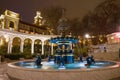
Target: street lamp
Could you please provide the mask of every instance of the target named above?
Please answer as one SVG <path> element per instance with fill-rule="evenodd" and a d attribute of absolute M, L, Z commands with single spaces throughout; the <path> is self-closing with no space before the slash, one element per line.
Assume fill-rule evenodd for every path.
<path fill-rule="evenodd" d="M 85 34 L 85 38 L 87 39 L 91 37 L 90 36 L 89 34 Z"/>
<path fill-rule="evenodd" d="M 89 40 L 87 40 L 91 37 L 90 36 L 89 34 L 85 34 L 85 40 L 86 38 L 85 43 L 87 46 L 89 44 Z"/>

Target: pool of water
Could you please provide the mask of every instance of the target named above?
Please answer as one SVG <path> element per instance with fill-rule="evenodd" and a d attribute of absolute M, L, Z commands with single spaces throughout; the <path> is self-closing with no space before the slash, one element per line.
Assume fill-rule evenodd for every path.
<path fill-rule="evenodd" d="M 70 64 L 65 64 L 65 66 L 58 66 L 60 65 L 53 62 L 54 61 L 49 62 L 45 61 L 41 62 L 42 66 L 37 66 L 34 61 L 21 61 L 14 64 L 17 66 L 27 68 L 41 69 L 75 69 L 88 68 L 101 68 L 115 65 L 116 63 L 108 61 L 97 61 L 93 64 L 89 66 L 85 66 L 86 63 L 87 65 L 87 62 L 85 61 L 82 62 L 76 61 L 74 63 Z"/>

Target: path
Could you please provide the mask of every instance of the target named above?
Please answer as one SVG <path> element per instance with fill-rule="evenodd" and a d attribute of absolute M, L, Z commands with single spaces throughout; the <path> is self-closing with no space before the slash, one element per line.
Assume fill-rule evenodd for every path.
<path fill-rule="evenodd" d="M 6 74 L 7 70 L 7 68 L 6 63 L 0 63 L 0 80 L 9 80 L 9 79 Z"/>

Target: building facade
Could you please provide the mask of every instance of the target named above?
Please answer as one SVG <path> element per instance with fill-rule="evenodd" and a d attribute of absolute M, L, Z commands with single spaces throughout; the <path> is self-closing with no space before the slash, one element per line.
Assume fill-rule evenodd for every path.
<path fill-rule="evenodd" d="M 54 35 L 49 35 L 49 30 L 45 27 L 46 26 L 41 24 L 39 27 L 39 25 L 27 23 L 20 20 L 20 15 L 17 13 L 7 10 L 6 9 L 5 13 L 0 16 L 0 45 L 3 45 L 3 42 L 6 42 L 8 47 L 7 48 L 7 53 L 12 53 L 13 44 L 15 41 L 14 42 L 15 38 L 19 38 L 20 46 L 19 44 L 20 48 L 20 52 L 24 53 L 22 52 L 24 52 L 24 47 L 26 39 L 29 39 L 31 44 L 31 54 L 32 54 L 36 53 L 34 52 L 35 48 L 34 50 L 35 47 L 34 46 L 36 42 L 36 40 L 39 40 L 40 42 L 41 47 L 40 51 L 41 49 L 41 54 L 44 55 L 44 46 L 46 42 L 47 41 L 52 37 L 57 37 Z M 51 43 L 47 44 L 51 46 L 51 49 L 50 54 L 53 54 L 53 44 L 49 44 Z"/>
<path fill-rule="evenodd" d="M 108 34 L 107 36 L 108 44 L 116 43 L 120 43 L 120 32 L 116 32 L 114 33 Z"/>

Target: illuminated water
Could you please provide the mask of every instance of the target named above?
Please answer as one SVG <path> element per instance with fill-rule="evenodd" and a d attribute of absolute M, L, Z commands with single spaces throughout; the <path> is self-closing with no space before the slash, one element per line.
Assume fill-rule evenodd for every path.
<path fill-rule="evenodd" d="M 59 66 L 59 65 L 54 63 L 53 61 L 49 62 L 43 61 L 45 62 L 41 62 L 42 66 L 37 66 L 34 61 L 26 61 L 24 62 L 22 61 L 14 64 L 17 66 L 24 67 L 24 68 L 28 68 L 41 69 L 75 69 L 88 68 L 99 68 L 111 66 L 115 65 L 117 63 L 106 61 L 97 61 L 93 64 L 88 67 L 84 65 L 88 63 L 85 61 L 81 62 L 77 61 L 71 64 L 65 64 L 65 66 Z"/>

